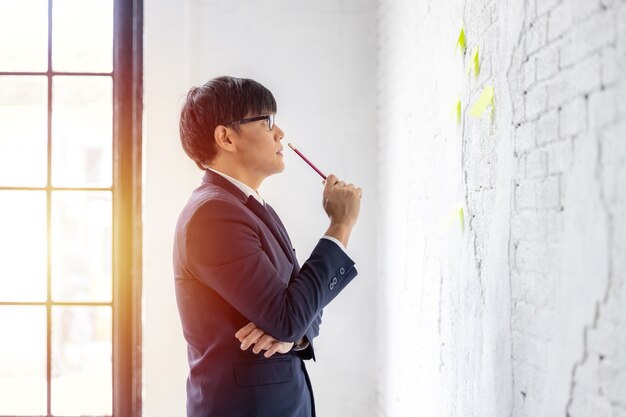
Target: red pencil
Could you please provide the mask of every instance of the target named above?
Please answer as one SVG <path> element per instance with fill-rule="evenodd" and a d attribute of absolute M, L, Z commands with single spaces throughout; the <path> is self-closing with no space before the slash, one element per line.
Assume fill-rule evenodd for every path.
<path fill-rule="evenodd" d="M 327 177 L 316 167 L 301 153 L 290 143 L 288 143 L 288 146 L 294 151 L 307 163 L 308 163 L 325 181 Z"/>

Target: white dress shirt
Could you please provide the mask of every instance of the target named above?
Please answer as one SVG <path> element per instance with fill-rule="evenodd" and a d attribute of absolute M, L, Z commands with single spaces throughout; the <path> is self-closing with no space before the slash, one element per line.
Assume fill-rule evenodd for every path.
<path fill-rule="evenodd" d="M 216 174 L 220 175 L 229 181 L 234 185 L 240 189 L 247 197 L 253 196 L 259 203 L 265 206 L 265 202 L 258 192 L 246 184 L 234 178 L 212 168 L 207 168 Z M 342 242 L 335 238 L 331 236 L 326 235 L 322 237 L 337 244 L 343 251 L 347 253 L 347 251 Z"/>

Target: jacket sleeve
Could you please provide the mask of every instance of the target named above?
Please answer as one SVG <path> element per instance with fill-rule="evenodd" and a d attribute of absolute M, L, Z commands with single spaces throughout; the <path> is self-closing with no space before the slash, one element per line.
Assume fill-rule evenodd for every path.
<path fill-rule="evenodd" d="M 315 353 L 313 343 L 313 339 L 319 335 L 319 331 L 322 320 L 323 309 L 316 316 L 311 324 L 307 330 L 305 336 L 309 342 L 309 346 L 301 351 L 295 352 L 299 357 L 306 360 L 311 359 L 315 360 Z"/>
<path fill-rule="evenodd" d="M 316 321 L 323 308 L 334 299 L 357 274 L 353 261 L 334 243 L 326 239 L 320 239 L 307 261 L 302 266 L 298 275 L 287 284 L 288 279 L 282 279 L 262 247 L 259 237 L 260 231 L 256 222 L 239 208 L 228 202 L 220 200 L 208 200 L 198 207 L 191 216 L 185 228 L 185 267 L 198 280 L 214 290 L 244 316 L 276 339 L 294 343 L 308 332 L 312 338 L 318 335 L 320 320 Z"/>

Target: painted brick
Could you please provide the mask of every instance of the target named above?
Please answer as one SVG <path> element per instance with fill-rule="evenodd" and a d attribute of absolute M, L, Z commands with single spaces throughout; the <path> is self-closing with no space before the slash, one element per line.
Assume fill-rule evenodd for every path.
<path fill-rule="evenodd" d="M 548 99 L 548 91 L 546 86 L 542 84 L 539 84 L 528 90 L 526 95 L 525 102 L 525 112 L 527 120 L 531 120 L 536 118 L 547 109 Z"/>
<path fill-rule="evenodd" d="M 608 86 L 619 81 L 621 75 L 623 75 L 623 70 L 620 69 L 617 52 L 615 47 L 610 47 L 610 46 L 603 49 L 601 53 L 601 81 L 604 86 Z"/>
<path fill-rule="evenodd" d="M 534 308 L 535 318 L 525 326 L 520 326 L 518 320 L 513 327 L 520 328 L 526 333 L 535 335 L 546 340 L 550 338 L 553 331 L 553 312 L 549 305 L 552 304 L 555 295 L 556 281 L 553 277 L 538 273 L 525 271 L 521 272 L 513 270 L 511 274 L 511 290 L 513 303 L 522 302 L 532 302 Z M 539 318 L 546 318 L 545 322 L 540 321 Z"/>
<path fill-rule="evenodd" d="M 592 52 L 615 41 L 616 37 L 616 26 L 614 17 L 611 13 L 605 12 L 596 15 L 576 26 L 572 34 L 572 41 L 563 44 L 560 54 L 560 65 L 564 67 L 568 66 L 578 61 Z"/>
<path fill-rule="evenodd" d="M 572 2 L 566 1 L 561 1 L 561 3 L 550 12 L 548 27 L 548 38 L 550 42 L 561 36 L 572 27 L 574 19 Z"/>
<path fill-rule="evenodd" d="M 544 0 L 542 1 L 537 1 L 537 6 L 536 4 L 537 11 L 537 15 L 540 16 L 544 14 L 556 6 L 559 2 L 559 0 Z"/>
<path fill-rule="evenodd" d="M 626 199 L 621 191 L 626 184 L 626 155 L 626 122 L 620 122 L 603 131 L 600 137 L 602 147 L 601 153 L 602 167 L 603 165 L 602 186 L 606 201 L 613 203 L 618 202 L 619 198 Z"/>
<path fill-rule="evenodd" d="M 525 155 L 521 155 L 516 158 L 515 166 L 514 179 L 515 180 L 517 184 L 518 183 L 523 179 L 526 177 L 525 171 L 526 157 Z"/>
<path fill-rule="evenodd" d="M 517 210 L 524 209 L 531 209 L 535 208 L 537 204 L 536 197 L 535 184 L 531 182 L 523 181 L 515 186 L 515 201 Z"/>
<path fill-rule="evenodd" d="M 541 115 L 541 116 L 536 122 L 536 139 L 538 144 L 541 145 L 558 140 L 559 138 L 559 112 L 556 110 L 550 110 Z"/>
<path fill-rule="evenodd" d="M 537 53 L 536 58 L 536 79 L 540 81 L 549 78 L 553 75 L 558 72 L 559 68 L 559 47 L 548 46 Z"/>
<path fill-rule="evenodd" d="M 617 110 L 618 116 L 622 121 L 626 116 L 626 100 L 620 99 L 617 105 Z M 617 88 L 618 94 L 617 92 L 618 97 L 626 97 L 626 83 L 622 82 L 623 83 L 618 84 Z"/>
<path fill-rule="evenodd" d="M 520 241 L 517 246 L 516 251 L 516 261 L 515 265 L 518 271 L 525 271 L 541 273 L 554 273 L 558 268 L 559 257 L 556 244 L 550 242 L 534 241 Z"/>
<path fill-rule="evenodd" d="M 571 417 L 605 416 L 614 416 L 611 409 L 610 401 L 585 390 L 581 387 L 574 387 L 574 400 L 567 411 L 567 415 Z"/>
<path fill-rule="evenodd" d="M 548 82 L 548 99 L 549 107 L 559 106 L 574 97 L 588 93 L 600 86 L 600 63 L 597 55 L 593 55 L 560 72 Z"/>
<path fill-rule="evenodd" d="M 588 103 L 589 119 L 590 128 L 597 129 L 613 123 L 617 121 L 618 113 L 617 111 L 619 104 L 620 97 L 618 95 L 618 89 L 614 87 L 603 90 L 594 91 L 590 94 Z"/>
<path fill-rule="evenodd" d="M 527 178 L 531 178 L 542 177 L 546 176 L 548 171 L 546 152 L 542 149 L 536 149 L 526 155 L 526 163 L 525 174 Z"/>
<path fill-rule="evenodd" d="M 379 119 L 382 149 L 392 143 L 407 151 L 398 153 L 399 162 L 381 158 L 382 187 L 401 195 L 406 175 L 411 195 L 406 236 L 389 253 L 384 270 L 395 270 L 385 283 L 387 309 L 395 311 L 387 322 L 386 339 L 405 338 L 419 353 L 406 362 L 406 355 L 396 355 L 381 381 L 379 414 L 393 416 L 420 414 L 432 416 L 503 415 L 514 417 L 565 415 L 568 403 L 570 416 L 623 415 L 626 357 L 624 352 L 626 325 L 623 307 L 626 303 L 626 249 L 626 185 L 626 26 L 626 0 L 529 0 L 505 3 L 494 0 L 462 0 L 459 4 L 381 0 L 379 4 Z M 437 117 L 441 98 L 458 96 L 475 99 L 483 83 L 495 86 L 497 106 L 494 120 L 465 117 L 461 126 L 448 126 Z M 481 77 L 467 77 L 460 59 L 450 59 L 454 33 L 464 21 L 469 46 L 481 45 Z M 449 210 L 445 202 L 466 202 L 466 229 L 453 228 L 448 234 L 428 225 L 433 213 Z M 607 294 L 608 277 L 591 265 L 578 265 L 580 250 L 603 247 L 611 235 L 612 286 Z M 477 395 L 486 386 L 497 387 L 489 396 Z M 592 357 L 602 347 L 606 356 L 600 363 Z M 411 165 L 409 172 L 400 171 L 405 157 Z M 597 158 L 578 145 L 599 151 Z M 438 355 L 443 365 L 429 365 Z M 418 279 L 394 279 L 401 275 L 414 276 Z M 610 225 L 596 219 L 612 219 Z M 430 383 L 421 384 L 418 374 Z M 580 371 L 571 376 L 576 363 Z M 396 216 L 384 221 L 394 224 Z"/>
<path fill-rule="evenodd" d="M 536 79 L 536 70 L 537 66 L 535 57 L 529 57 L 523 65 L 523 70 L 522 85 L 524 89 L 528 89 L 531 85 L 535 83 Z"/>
<path fill-rule="evenodd" d="M 552 241 L 556 242 L 560 239 L 563 232 L 563 217 L 561 212 L 551 211 L 522 211 L 512 217 L 512 233 L 515 238 L 533 241 Z"/>
<path fill-rule="evenodd" d="M 515 188 L 516 206 L 519 209 L 552 210 L 560 209 L 560 191 L 559 178 L 556 176 L 550 176 L 540 180 L 532 179 L 528 179 L 520 182 Z"/>
<path fill-rule="evenodd" d="M 513 125 L 517 125 L 521 124 L 525 122 L 524 105 L 524 94 L 516 94 L 512 97 L 513 115 Z"/>
<path fill-rule="evenodd" d="M 533 274 L 526 272 L 518 272 L 514 269 L 511 273 L 511 301 L 514 302 L 532 299 L 534 294 L 535 281 L 541 277 L 541 274 Z"/>
<path fill-rule="evenodd" d="M 583 97 L 574 100 L 564 105 L 559 113 L 560 136 L 563 138 L 575 135 L 586 129 L 587 125 L 587 100 Z"/>
<path fill-rule="evenodd" d="M 579 23 L 588 19 L 601 10 L 600 4 L 600 0 L 586 0 L 576 2 L 576 7 L 574 7 L 574 22 Z"/>
<path fill-rule="evenodd" d="M 535 52 L 542 47 L 547 44 L 547 36 L 548 20 L 547 15 L 536 20 L 532 25 L 529 30 L 526 34 L 525 45 L 525 49 L 527 56 Z"/>
<path fill-rule="evenodd" d="M 567 138 L 554 143 L 549 144 L 546 148 L 547 154 L 547 158 L 548 174 L 556 174 L 568 172 L 573 162 L 573 141 L 571 138 Z"/>
<path fill-rule="evenodd" d="M 515 129 L 515 151 L 519 154 L 523 153 L 536 146 L 536 129 L 534 124 L 530 123 L 524 123 Z"/>
<path fill-rule="evenodd" d="M 560 201 L 560 189 L 561 189 L 559 176 L 549 176 L 536 184 L 537 202 L 536 209 L 560 209 L 561 206 Z"/>

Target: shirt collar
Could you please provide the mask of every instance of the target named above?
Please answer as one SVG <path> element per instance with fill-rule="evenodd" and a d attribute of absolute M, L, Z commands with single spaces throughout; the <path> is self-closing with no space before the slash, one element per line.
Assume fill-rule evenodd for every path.
<path fill-rule="evenodd" d="M 234 185 L 240 189 L 247 197 L 253 196 L 261 205 L 265 205 L 265 202 L 258 192 L 246 184 L 230 176 L 212 168 L 206 168 L 209 170 L 223 177 L 229 181 Z"/>

